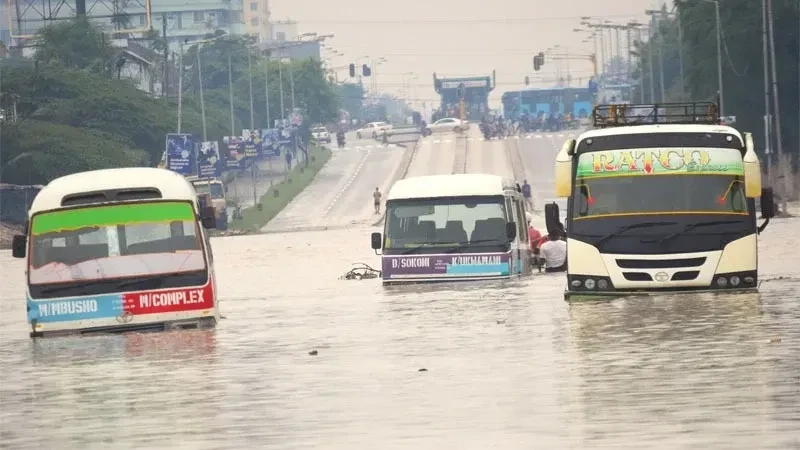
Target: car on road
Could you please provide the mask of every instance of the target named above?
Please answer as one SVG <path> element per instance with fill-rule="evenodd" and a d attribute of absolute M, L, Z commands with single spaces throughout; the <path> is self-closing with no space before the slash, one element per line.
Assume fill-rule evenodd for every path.
<path fill-rule="evenodd" d="M 386 122 L 372 122 L 367 124 L 356 132 L 357 139 L 361 139 L 365 136 L 376 138 L 384 132 L 391 133 L 393 126 Z"/>
<path fill-rule="evenodd" d="M 328 130 L 324 127 L 316 127 L 311 130 L 313 139 L 321 143 L 331 143 L 332 141 L 331 135 Z"/>
<path fill-rule="evenodd" d="M 463 121 L 459 119 L 453 118 L 444 118 L 438 120 L 432 124 L 428 125 L 428 129 L 431 133 L 442 132 L 457 132 L 462 131 L 468 128 L 468 124 Z"/>

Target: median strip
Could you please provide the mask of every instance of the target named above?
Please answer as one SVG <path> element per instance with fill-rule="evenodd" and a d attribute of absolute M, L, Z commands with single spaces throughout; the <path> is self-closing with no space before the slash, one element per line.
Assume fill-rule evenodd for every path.
<path fill-rule="evenodd" d="M 304 164 L 297 165 L 279 182 L 270 187 L 254 207 L 243 209 L 241 217 L 231 221 L 229 228 L 233 231 L 229 234 L 240 234 L 258 232 L 271 220 L 279 214 L 284 208 L 312 182 L 318 173 L 331 157 L 331 152 L 327 147 L 309 146 L 309 164 L 307 168 Z"/>

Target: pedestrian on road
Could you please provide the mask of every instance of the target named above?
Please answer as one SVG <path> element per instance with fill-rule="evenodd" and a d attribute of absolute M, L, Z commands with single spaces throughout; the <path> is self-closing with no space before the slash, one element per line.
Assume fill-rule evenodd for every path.
<path fill-rule="evenodd" d="M 379 215 L 380 213 L 380 208 L 382 195 L 380 192 L 378 187 L 377 186 L 373 194 L 375 214 L 375 215 Z"/>
<path fill-rule="evenodd" d="M 529 211 L 533 211 L 533 205 L 531 193 L 531 187 L 525 179 L 522 188 L 522 192 L 524 199 L 526 205 Z"/>

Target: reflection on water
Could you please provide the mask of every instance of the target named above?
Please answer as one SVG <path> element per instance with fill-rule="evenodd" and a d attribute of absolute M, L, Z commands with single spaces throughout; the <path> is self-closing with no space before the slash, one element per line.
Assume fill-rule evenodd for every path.
<path fill-rule="evenodd" d="M 800 419 L 800 304 L 795 300 L 800 281 L 765 281 L 759 294 L 733 296 L 704 294 L 621 299 L 616 301 L 567 305 L 563 300 L 564 274 L 540 274 L 516 280 L 381 287 L 380 280 L 346 281 L 336 280 L 355 260 L 380 265 L 368 244 L 368 230 L 224 238 L 213 241 L 224 317 L 216 330 L 29 340 L 26 329 L 22 263 L 0 253 L 0 344 L 0 448 L 210 448 L 475 449 L 498 448 L 797 448 Z M 763 279 L 796 272 L 798 238 L 789 225 L 775 221 L 761 238 Z"/>

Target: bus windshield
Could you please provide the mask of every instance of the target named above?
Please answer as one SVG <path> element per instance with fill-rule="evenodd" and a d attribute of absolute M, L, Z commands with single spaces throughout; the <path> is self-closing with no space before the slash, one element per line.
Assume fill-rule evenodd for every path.
<path fill-rule="evenodd" d="M 507 245 L 506 230 L 507 217 L 504 196 L 492 196 L 490 197 L 460 197 L 425 199 L 391 200 L 387 204 L 387 215 L 386 236 L 384 250 L 414 251 L 423 247 L 440 251 L 466 246 L 489 247 Z"/>
<path fill-rule="evenodd" d="M 206 265 L 201 236 L 192 203 L 188 202 L 168 201 L 158 202 L 108 205 L 50 211 L 34 215 L 31 224 L 31 247 L 28 273 L 30 285 L 79 282 L 203 271 Z"/>
<path fill-rule="evenodd" d="M 744 177 L 741 153 L 734 149 L 639 149 L 593 152 L 580 154 L 572 200 L 572 220 L 631 215 L 716 214 L 748 216 L 748 205 L 744 190 Z"/>

